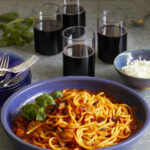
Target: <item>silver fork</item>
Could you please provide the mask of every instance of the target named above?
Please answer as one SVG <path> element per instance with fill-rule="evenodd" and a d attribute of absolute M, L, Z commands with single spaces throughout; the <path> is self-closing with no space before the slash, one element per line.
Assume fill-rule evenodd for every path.
<path fill-rule="evenodd" d="M 7 69 L 9 64 L 9 56 L 2 56 L 2 57 L 0 57 L 0 76 L 4 76 L 6 74 L 6 70 L 5 69 Z M 4 70 L 3 69 L 4 69 Z"/>
<path fill-rule="evenodd" d="M 35 63 L 39 58 L 38 56 L 34 55 L 33 56 L 24 62 L 17 66 L 10 68 L 3 68 L 5 67 L 1 68 L 0 66 L 0 71 L 4 71 L 16 73 L 21 72 L 25 70 Z"/>

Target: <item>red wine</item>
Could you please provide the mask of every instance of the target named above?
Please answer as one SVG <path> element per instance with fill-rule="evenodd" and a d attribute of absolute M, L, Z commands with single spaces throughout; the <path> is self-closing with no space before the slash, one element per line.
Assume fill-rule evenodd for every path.
<path fill-rule="evenodd" d="M 61 8 L 62 17 L 63 23 L 63 27 L 64 29 L 72 26 L 85 26 L 86 24 L 86 13 L 83 7 L 82 7 L 78 5 L 73 4 L 69 4 L 67 5 L 63 5 Z"/>
<path fill-rule="evenodd" d="M 102 27 L 101 27 L 98 32 L 98 58 L 102 61 L 108 63 L 113 63 L 115 57 L 120 53 L 124 51 L 126 51 L 127 47 L 127 30 L 123 27 L 115 25 L 107 25 Z"/>
<path fill-rule="evenodd" d="M 73 75 L 90 76 L 94 76 L 95 74 L 95 53 L 93 49 L 92 48 L 85 45 L 79 44 L 75 44 L 77 45 L 72 45 L 65 47 L 65 48 L 63 52 L 63 72 L 64 76 Z"/>
<path fill-rule="evenodd" d="M 45 55 L 53 55 L 58 53 L 62 51 L 62 25 L 59 21 L 55 20 L 44 20 L 36 23 L 34 27 L 34 34 L 35 46 L 35 50 L 39 53 Z"/>

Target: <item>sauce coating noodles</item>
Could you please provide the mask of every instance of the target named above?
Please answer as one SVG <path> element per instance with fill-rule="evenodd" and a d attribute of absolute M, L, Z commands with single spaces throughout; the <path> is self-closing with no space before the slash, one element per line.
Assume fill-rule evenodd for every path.
<path fill-rule="evenodd" d="M 92 92 L 87 90 L 67 89 L 63 89 L 63 97 L 56 100 L 56 105 L 51 105 L 46 108 L 46 119 L 44 122 L 34 121 L 29 121 L 25 119 L 21 114 L 15 119 L 14 124 L 13 130 L 16 135 L 25 141 L 32 144 L 39 146 L 43 148 L 47 148 L 55 150 L 91 150 L 111 146 L 117 144 L 131 136 L 135 132 L 137 131 L 139 123 L 135 117 L 135 108 L 130 106 L 126 104 L 121 104 L 116 101 L 111 97 L 107 96 L 104 92 Z"/>

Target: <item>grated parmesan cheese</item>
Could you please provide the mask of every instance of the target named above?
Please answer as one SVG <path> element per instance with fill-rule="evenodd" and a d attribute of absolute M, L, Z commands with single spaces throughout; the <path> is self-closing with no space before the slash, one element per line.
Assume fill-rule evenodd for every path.
<path fill-rule="evenodd" d="M 136 77 L 139 78 L 150 78 L 150 61 L 144 60 L 146 59 L 142 60 L 141 60 L 140 56 L 139 59 L 135 60 L 131 62 L 127 61 L 127 65 L 126 66 L 121 68 L 121 72 L 122 72 L 130 76 Z"/>

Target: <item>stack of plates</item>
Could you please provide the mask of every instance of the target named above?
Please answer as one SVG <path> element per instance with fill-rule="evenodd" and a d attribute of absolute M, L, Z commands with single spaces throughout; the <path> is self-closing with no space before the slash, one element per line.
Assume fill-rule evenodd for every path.
<path fill-rule="evenodd" d="M 29 69 L 26 70 L 18 75 L 14 80 L 12 80 L 11 84 L 7 84 L 9 85 L 5 87 L 3 86 L 4 84 L 0 84 L 0 106 L 2 106 L 2 105 L 9 96 L 18 90 L 27 85 L 31 83 L 31 73 Z M 0 56 L 9 56 L 9 68 L 10 68 L 14 66 L 18 65 L 24 61 L 23 58 L 20 57 L 10 52 L 2 51 L 0 51 Z M 15 76 L 16 76 L 16 74 L 8 72 L 7 72 L 4 77 L 2 77 L 1 76 L 0 81 L 3 80 L 4 80 L 4 83 L 5 83 Z"/>

